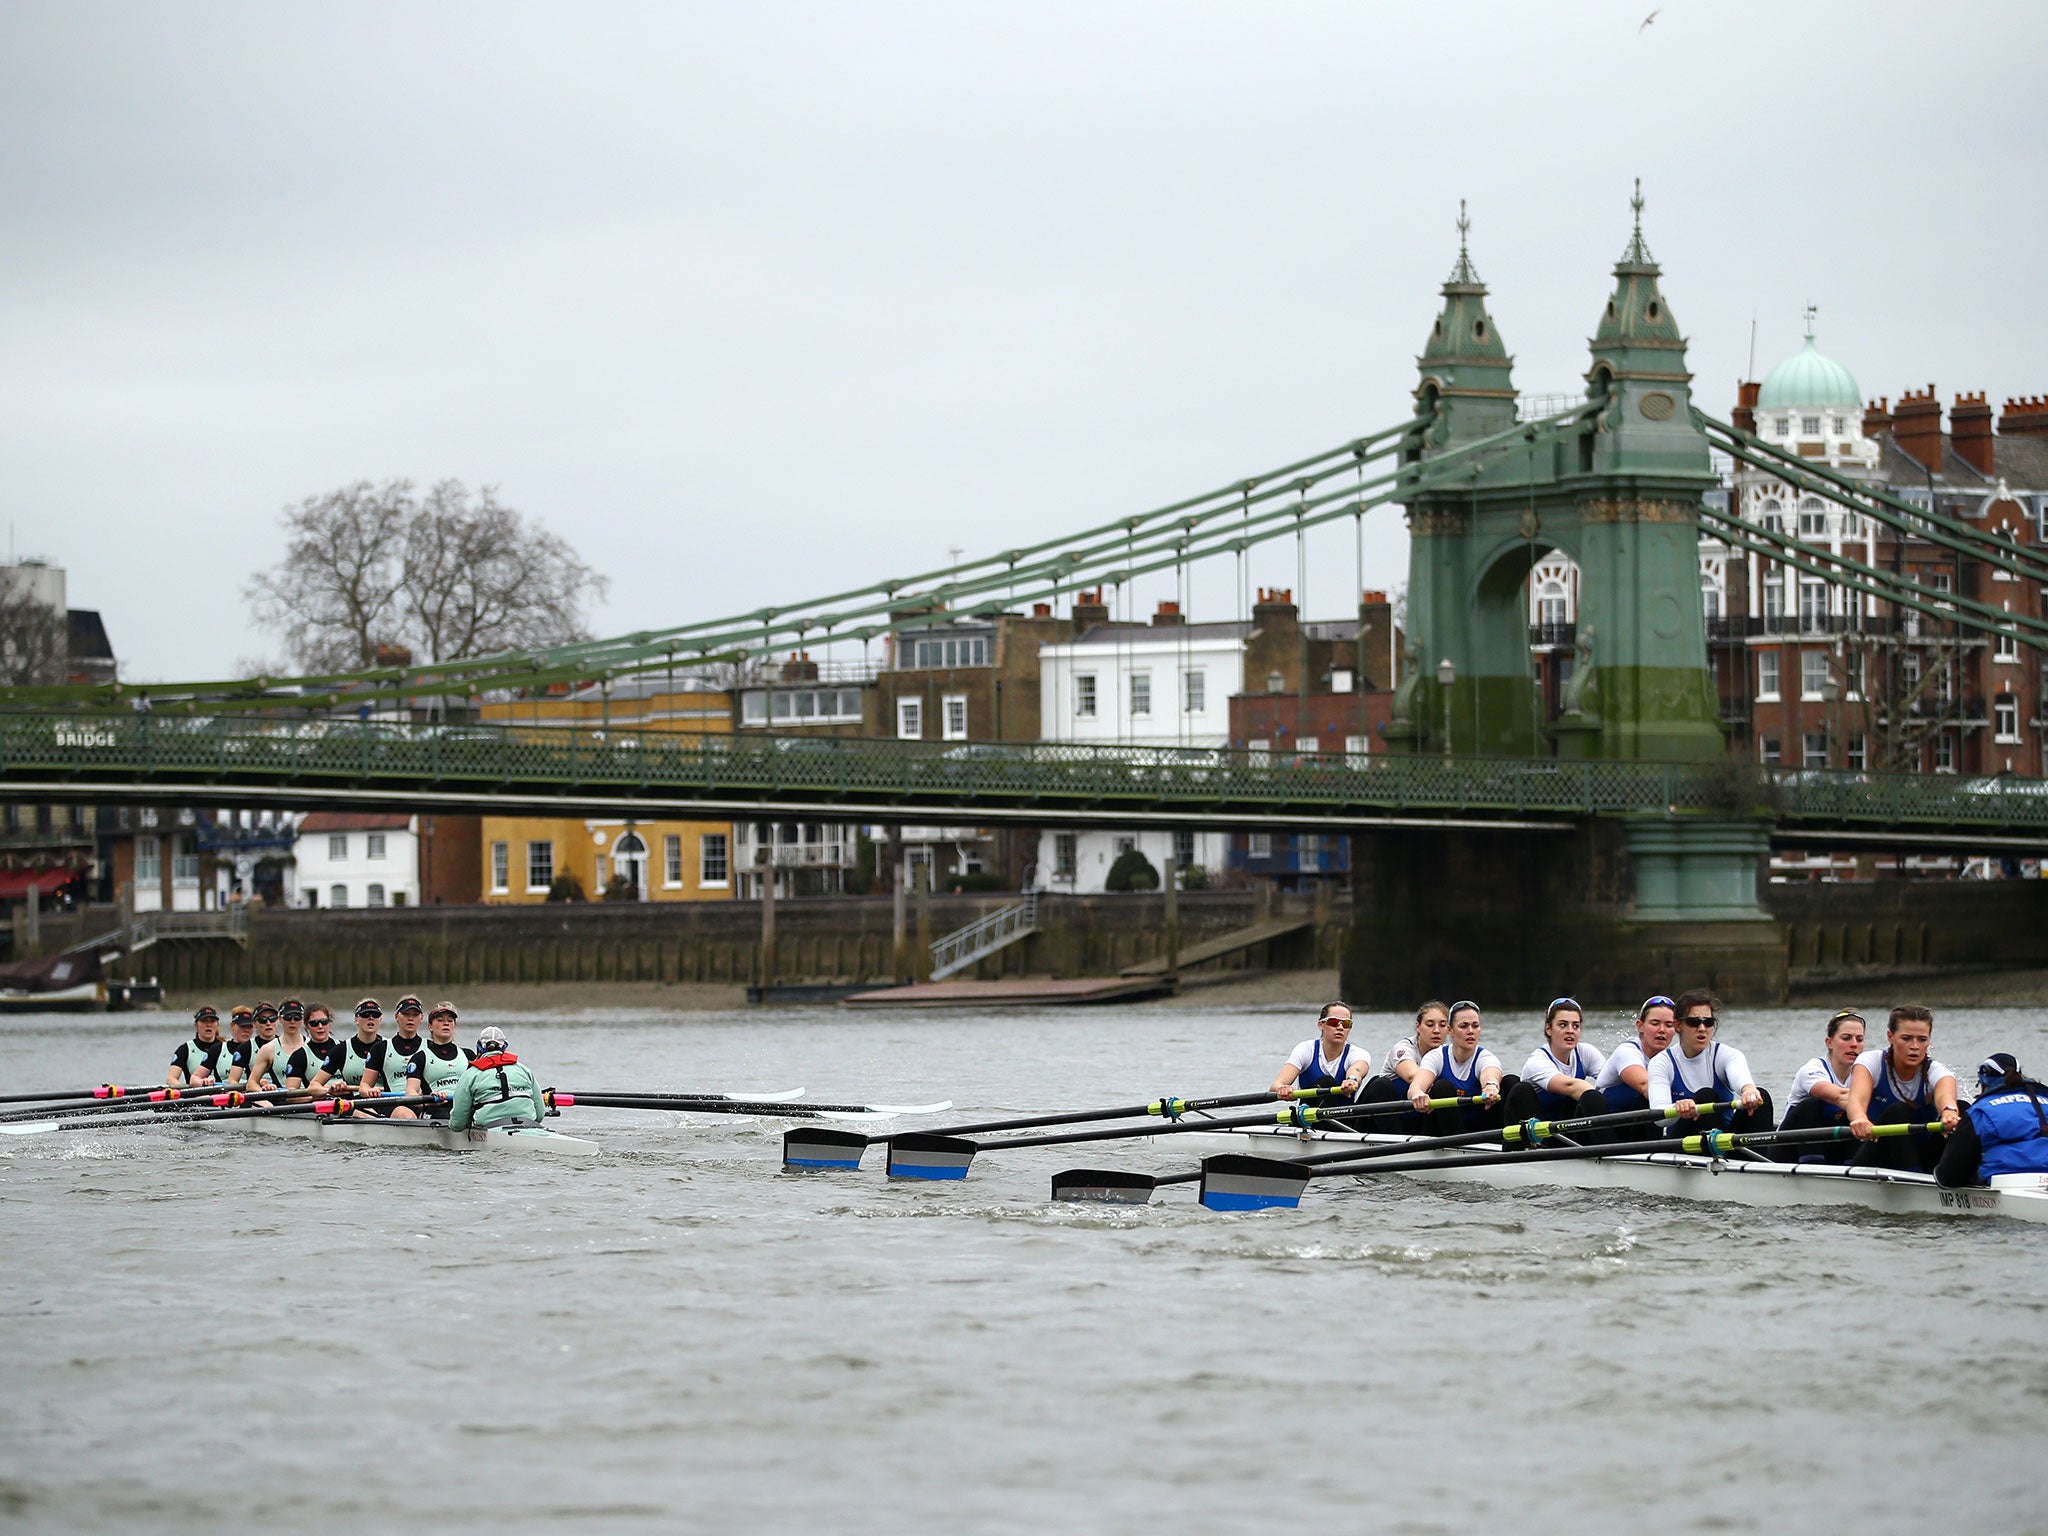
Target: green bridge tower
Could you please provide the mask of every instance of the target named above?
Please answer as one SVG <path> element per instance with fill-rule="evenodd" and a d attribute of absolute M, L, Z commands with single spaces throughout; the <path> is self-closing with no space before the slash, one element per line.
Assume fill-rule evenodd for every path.
<path fill-rule="evenodd" d="M 1590 346 L 1585 415 L 1570 431 L 1518 430 L 1511 358 L 1487 308 L 1460 207 L 1460 249 L 1423 355 L 1407 459 L 1418 464 L 1490 439 L 1460 486 L 1418 492 L 1406 503 L 1411 533 L 1406 675 L 1396 696 L 1389 746 L 1404 753 L 1602 760 L 1714 760 L 1725 754 L 1701 605 L 1698 508 L 1718 479 L 1692 413 L 1685 347 L 1642 232 L 1639 186 L 1633 228 Z M 1731 811 L 1590 819 L 1572 834 L 1370 832 L 1353 839 L 1354 928 L 1345 964 L 1346 997 L 1385 1007 L 1451 991 L 1507 1002 L 1582 992 L 1605 1003 L 1701 984 L 1747 1000 L 1775 999 L 1784 984 L 1783 946 L 1758 894 L 1769 821 Z M 1549 718 L 1530 651 L 1526 583 L 1533 565 L 1556 549 L 1579 568 L 1574 664 L 1555 719 Z"/>

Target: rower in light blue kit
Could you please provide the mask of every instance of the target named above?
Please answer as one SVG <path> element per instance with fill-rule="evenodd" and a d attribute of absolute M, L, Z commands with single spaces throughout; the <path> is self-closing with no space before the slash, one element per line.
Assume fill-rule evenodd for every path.
<path fill-rule="evenodd" d="M 546 1112 L 542 1094 L 532 1074 L 509 1049 L 508 1039 L 502 1029 L 487 1027 L 478 1035 L 475 1059 L 469 1062 L 455 1086 L 449 1123 L 454 1130 L 503 1128 L 518 1125 L 541 1125 Z"/>
<path fill-rule="evenodd" d="M 201 1005 L 195 1010 L 192 1036 L 175 1051 L 166 1076 L 166 1084 L 172 1087 L 213 1085 L 224 1081 L 231 1062 L 226 1041 L 220 1037 L 218 1011 L 210 1005 Z"/>
<path fill-rule="evenodd" d="M 459 1016 L 451 1002 L 436 1003 L 428 1018 L 427 1034 L 422 1049 L 409 1059 L 404 1089 L 409 1097 L 432 1096 L 452 1102 L 454 1092 L 475 1054 L 453 1042 Z M 443 1118 L 451 1112 L 448 1104 L 425 1105 L 420 1112 L 431 1118 Z M 408 1119 L 416 1117 L 414 1109 L 400 1105 L 392 1109 L 393 1118 Z"/>
<path fill-rule="evenodd" d="M 1353 1025 L 1351 1010 L 1341 1002 L 1331 1002 L 1322 1007 L 1318 1020 L 1319 1038 L 1301 1042 L 1281 1067 L 1270 1089 L 1276 1098 L 1292 1099 L 1299 1090 L 1338 1088 L 1348 1097 L 1355 1098 L 1370 1072 L 1371 1064 L 1367 1050 L 1350 1042 Z"/>

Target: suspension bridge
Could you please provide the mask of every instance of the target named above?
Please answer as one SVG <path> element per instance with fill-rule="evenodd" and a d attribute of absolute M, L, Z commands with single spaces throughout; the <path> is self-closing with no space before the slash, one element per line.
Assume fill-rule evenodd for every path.
<path fill-rule="evenodd" d="M 2038 652 L 2048 649 L 2048 623 L 1716 507 L 1716 452 L 1882 528 L 2031 584 L 2048 582 L 2044 555 L 1714 418 L 1693 403 L 1683 340 L 1643 235 L 1641 201 L 1592 340 L 1585 398 L 1522 420 L 1506 351 L 1460 226 L 1460 248 L 1423 356 L 1410 417 L 1286 465 L 1078 532 L 798 602 L 656 630 L 524 652 L 302 677 L 13 689 L 0 698 L 0 779 L 15 794 L 113 803 L 224 798 L 238 803 L 721 816 L 777 812 L 866 820 L 1333 828 L 1408 849 L 1358 930 L 1368 947 L 1414 942 L 1411 915 L 1441 909 L 1414 889 L 1414 871 L 1457 861 L 1445 839 L 1480 838 L 1489 859 L 1521 869 L 1522 941 L 1586 901 L 1556 882 L 1583 879 L 1606 891 L 1599 932 L 1642 921 L 1758 929 L 1757 866 L 1771 839 L 1891 847 L 2048 848 L 2048 782 L 1819 769 L 1766 770 L 1728 762 L 1697 575 L 1701 534 L 1884 607 L 1895 624 L 1921 621 Z M 1188 748 L 670 735 L 524 723 L 449 727 L 490 702 L 756 663 L 797 648 L 872 640 L 947 616 L 990 615 L 1193 567 L 1391 507 L 1404 508 L 1411 537 L 1406 649 L 1385 755 L 1292 761 Z M 1531 567 L 1552 549 L 1570 555 L 1581 575 L 1575 670 L 1554 719 L 1532 685 L 1526 587 Z M 1719 937 L 1732 975 L 1758 965 L 1756 932 Z M 1587 856 L 1558 854 L 1571 831 L 1592 834 Z"/>

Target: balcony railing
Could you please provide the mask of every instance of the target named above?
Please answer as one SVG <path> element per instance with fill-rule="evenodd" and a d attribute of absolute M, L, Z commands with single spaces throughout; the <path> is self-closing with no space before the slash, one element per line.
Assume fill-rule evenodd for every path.
<path fill-rule="evenodd" d="M 1548 622 L 1529 625 L 1529 644 L 1533 647 L 1573 647 L 1576 642 L 1576 624 L 1572 622 Z"/>

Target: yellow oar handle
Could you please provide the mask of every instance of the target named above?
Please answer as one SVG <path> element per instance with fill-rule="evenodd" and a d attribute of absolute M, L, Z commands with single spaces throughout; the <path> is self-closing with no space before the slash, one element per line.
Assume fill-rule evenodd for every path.
<path fill-rule="evenodd" d="M 1354 1128 L 1353 1122 L 1347 1119 L 1343 1108 L 1331 1110 L 1291 1105 L 1280 1108 L 1275 1114 L 1275 1124 L 1292 1126 L 1307 1126 L 1327 1123 L 1346 1129 Z M 1427 1100 L 1427 1107 L 1432 1110 L 1450 1108 L 1468 1102 L 1462 1095 Z"/>
<path fill-rule="evenodd" d="M 1743 1134 L 1717 1132 L 1683 1138 L 1680 1144 L 1686 1153 L 1712 1155 L 1753 1144 L 1795 1144 L 1847 1139 L 1852 1135 L 1846 1126 L 1833 1126 L 1807 1131 Z M 1941 1121 L 1873 1125 L 1872 1136 L 1878 1138 L 1896 1137 L 1919 1133 L 1940 1133 L 1944 1129 Z"/>

